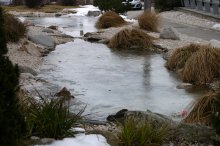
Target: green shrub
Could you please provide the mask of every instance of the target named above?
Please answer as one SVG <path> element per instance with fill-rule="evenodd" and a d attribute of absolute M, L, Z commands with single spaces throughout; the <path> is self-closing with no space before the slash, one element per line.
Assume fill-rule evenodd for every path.
<path fill-rule="evenodd" d="M 119 137 L 122 145 L 125 146 L 139 146 L 154 145 L 161 144 L 166 137 L 167 133 L 167 128 L 164 126 L 158 127 L 154 127 L 147 122 L 143 123 L 138 123 L 137 125 L 137 120 L 136 122 L 133 118 L 130 118 L 126 119 L 123 125 L 121 132 L 119 133 Z"/>
<path fill-rule="evenodd" d="M 41 6 L 43 0 L 25 0 L 25 3 L 27 7 L 34 8 Z"/>
<path fill-rule="evenodd" d="M 3 23 L 4 21 L 2 9 L 0 7 L 0 36 L 1 34 L 0 41 L 0 146 L 17 146 L 17 141 L 24 135 L 25 131 L 25 125 L 24 118 L 21 113 L 19 103 L 18 105 L 18 100 L 16 96 L 16 92 L 18 88 L 19 80 L 19 72 L 18 67 L 13 65 L 12 63 L 5 54 L 7 53 L 5 34 Z"/>
<path fill-rule="evenodd" d="M 76 0 L 60 0 L 59 3 L 66 6 L 71 6 L 76 5 Z"/>
<path fill-rule="evenodd" d="M 13 15 L 9 14 L 4 14 L 4 19 L 5 19 L 4 23 L 6 38 L 7 41 L 11 42 L 15 42 L 19 41 L 19 39 L 25 36 L 26 30 L 26 26 L 16 18 Z"/>
<path fill-rule="evenodd" d="M 172 10 L 175 8 L 173 7 L 178 7 L 183 6 L 181 4 L 181 0 L 155 0 L 154 3 L 155 10 L 156 9 L 160 11 L 167 11 Z"/>
<path fill-rule="evenodd" d="M 74 114 L 70 113 L 69 108 L 69 104 L 67 104 L 63 98 L 59 98 L 48 100 L 42 98 L 41 102 L 28 101 L 29 104 L 30 102 L 30 105 L 24 109 L 24 111 L 26 118 L 27 128 L 28 132 L 27 136 L 31 136 L 32 135 L 42 137 L 46 137 L 58 139 L 62 139 L 62 138 L 70 136 L 74 136 L 75 132 L 70 129 L 80 122 L 82 112 L 81 110 L 78 114 Z M 26 101 L 24 105 L 27 105 Z"/>
<path fill-rule="evenodd" d="M 113 11 L 117 13 L 123 13 L 127 11 L 129 6 L 127 6 L 123 4 L 122 3 L 123 0 L 94 0 L 94 6 L 100 7 L 99 8 L 100 10 L 105 11 Z"/>

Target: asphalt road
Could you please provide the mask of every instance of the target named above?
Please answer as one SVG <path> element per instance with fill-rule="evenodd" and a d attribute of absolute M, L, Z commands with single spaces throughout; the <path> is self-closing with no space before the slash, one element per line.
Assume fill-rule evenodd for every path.
<path fill-rule="evenodd" d="M 160 27 L 162 27 L 159 29 L 163 29 L 165 27 L 172 27 L 176 28 L 177 31 L 181 33 L 186 35 L 203 39 L 208 41 L 212 39 L 215 39 L 220 41 L 220 31 L 210 29 L 206 29 L 204 28 L 191 25 L 185 24 L 181 24 L 172 22 L 167 19 L 163 19 Z M 140 14 L 143 13 L 143 10 L 138 10 L 140 11 L 131 11 L 127 12 L 127 17 L 130 19 L 137 19 Z"/>

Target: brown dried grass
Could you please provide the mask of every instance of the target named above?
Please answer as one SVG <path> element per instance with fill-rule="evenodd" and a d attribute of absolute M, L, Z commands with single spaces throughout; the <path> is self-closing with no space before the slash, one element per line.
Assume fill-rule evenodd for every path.
<path fill-rule="evenodd" d="M 169 70 L 175 70 L 173 71 L 181 69 L 185 66 L 186 61 L 192 56 L 192 53 L 193 55 L 196 51 L 200 50 L 201 46 L 200 45 L 192 44 L 191 45 L 185 46 L 177 49 L 173 51 L 167 61 L 166 66 Z"/>
<path fill-rule="evenodd" d="M 158 28 L 160 23 L 159 19 L 160 21 L 159 15 L 158 15 L 154 12 L 147 11 L 145 12 L 141 15 L 139 16 L 138 21 L 140 28 L 148 31 L 158 32 Z"/>
<path fill-rule="evenodd" d="M 142 50 L 150 48 L 152 45 L 152 41 L 153 37 L 150 36 L 142 31 L 138 29 L 124 29 L 112 37 L 109 42 L 108 46 L 111 48 L 115 48 L 119 50 L 128 49 Z"/>
<path fill-rule="evenodd" d="M 181 73 L 181 77 L 184 82 L 188 82 L 196 84 L 205 84 L 213 82 L 214 79 L 220 77 L 220 50 L 219 48 L 215 48 L 208 46 L 202 46 L 200 50 L 192 54 L 190 58 L 186 61 L 185 65 Z"/>
<path fill-rule="evenodd" d="M 112 11 L 108 11 L 106 12 L 100 17 L 96 23 L 96 27 L 99 29 L 103 29 L 113 27 L 119 27 L 126 24 L 126 21 L 120 16 L 116 13 Z"/>
<path fill-rule="evenodd" d="M 211 123 L 211 117 L 212 117 L 215 112 L 216 114 L 216 109 L 214 105 L 216 101 L 216 98 L 217 94 L 212 92 L 210 92 L 197 100 L 193 105 L 193 107 L 191 111 L 183 121 L 183 122 L 188 123 L 201 123 L 206 125 L 210 125 Z"/>

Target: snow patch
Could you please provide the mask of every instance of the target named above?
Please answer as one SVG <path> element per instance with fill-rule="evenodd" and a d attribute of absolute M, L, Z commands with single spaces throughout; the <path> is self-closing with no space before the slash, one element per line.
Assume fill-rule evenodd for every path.
<path fill-rule="evenodd" d="M 134 19 L 128 19 L 127 16 L 123 15 L 120 15 L 125 21 L 130 22 L 132 23 L 138 21 Z"/>
<path fill-rule="evenodd" d="M 56 141 L 49 145 L 43 145 L 46 146 L 110 146 L 107 142 L 105 138 L 101 135 L 97 135 L 91 134 L 92 135 L 79 134 L 81 135 L 76 135 L 76 137 L 74 138 L 64 138 L 66 139 Z M 34 145 L 37 146 L 41 146 L 39 145 Z"/>
<path fill-rule="evenodd" d="M 214 25 L 213 26 L 214 29 L 219 29 L 220 31 L 220 24 L 219 23 Z"/>
<path fill-rule="evenodd" d="M 87 15 L 89 11 L 100 11 L 99 8 L 92 5 L 86 5 L 84 6 L 80 6 L 80 8 L 68 9 L 66 10 L 74 10 L 78 13 L 72 14 L 71 14 L 66 15 L 70 17 L 73 16 L 86 16 Z"/>

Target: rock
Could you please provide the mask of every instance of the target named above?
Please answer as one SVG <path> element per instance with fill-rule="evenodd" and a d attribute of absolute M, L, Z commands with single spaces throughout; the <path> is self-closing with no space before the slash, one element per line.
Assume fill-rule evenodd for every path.
<path fill-rule="evenodd" d="M 90 16 L 94 16 L 95 17 L 100 15 L 101 13 L 101 11 L 88 11 L 88 14 L 86 15 Z"/>
<path fill-rule="evenodd" d="M 98 33 L 86 33 L 84 36 L 86 41 L 93 42 L 98 42 L 104 39 L 99 35 L 96 34 Z"/>
<path fill-rule="evenodd" d="M 57 13 L 56 12 L 55 17 L 59 17 L 63 15 L 61 13 Z"/>
<path fill-rule="evenodd" d="M 214 39 L 210 40 L 209 46 L 210 45 L 212 47 L 220 48 L 220 41 Z"/>
<path fill-rule="evenodd" d="M 31 136 L 30 139 L 33 140 L 39 140 L 40 138 L 36 136 Z"/>
<path fill-rule="evenodd" d="M 108 121 L 114 121 L 119 119 L 124 118 L 125 114 L 128 110 L 127 109 L 123 109 L 119 111 L 114 115 L 109 115 L 107 118 Z"/>
<path fill-rule="evenodd" d="M 50 29 L 45 28 L 45 29 L 42 30 L 42 32 L 50 33 L 54 33 L 54 31 Z"/>
<path fill-rule="evenodd" d="M 47 145 L 52 143 L 56 140 L 52 138 L 43 138 L 41 139 L 39 144 L 42 145 Z"/>
<path fill-rule="evenodd" d="M 216 81 L 214 82 L 209 85 L 210 87 L 211 88 L 216 91 L 218 91 L 216 92 L 220 91 L 220 80 L 218 81 Z"/>
<path fill-rule="evenodd" d="M 55 96 L 60 97 L 62 97 L 66 99 L 66 100 L 70 100 L 71 98 L 75 98 L 75 97 L 71 95 L 70 90 L 69 92 L 65 86 L 62 90 L 55 94 Z"/>
<path fill-rule="evenodd" d="M 55 42 L 50 36 L 42 35 L 32 35 L 28 34 L 28 39 L 36 44 L 38 44 L 44 46 L 48 48 L 53 49 L 55 48 Z"/>
<path fill-rule="evenodd" d="M 182 83 L 178 85 L 175 87 L 178 89 L 188 89 L 193 87 L 193 85 L 189 83 Z"/>
<path fill-rule="evenodd" d="M 58 26 L 50 25 L 52 26 L 47 27 L 54 30 L 56 30 L 58 29 Z"/>
<path fill-rule="evenodd" d="M 34 76 L 38 75 L 37 74 L 37 72 L 33 69 L 26 66 L 22 66 L 20 65 L 18 66 L 19 68 L 20 73 L 29 73 Z"/>
<path fill-rule="evenodd" d="M 176 40 L 180 40 L 180 35 L 175 28 L 171 27 L 166 27 L 168 28 L 165 28 L 161 31 L 160 36 L 161 39 L 169 39 Z"/>

